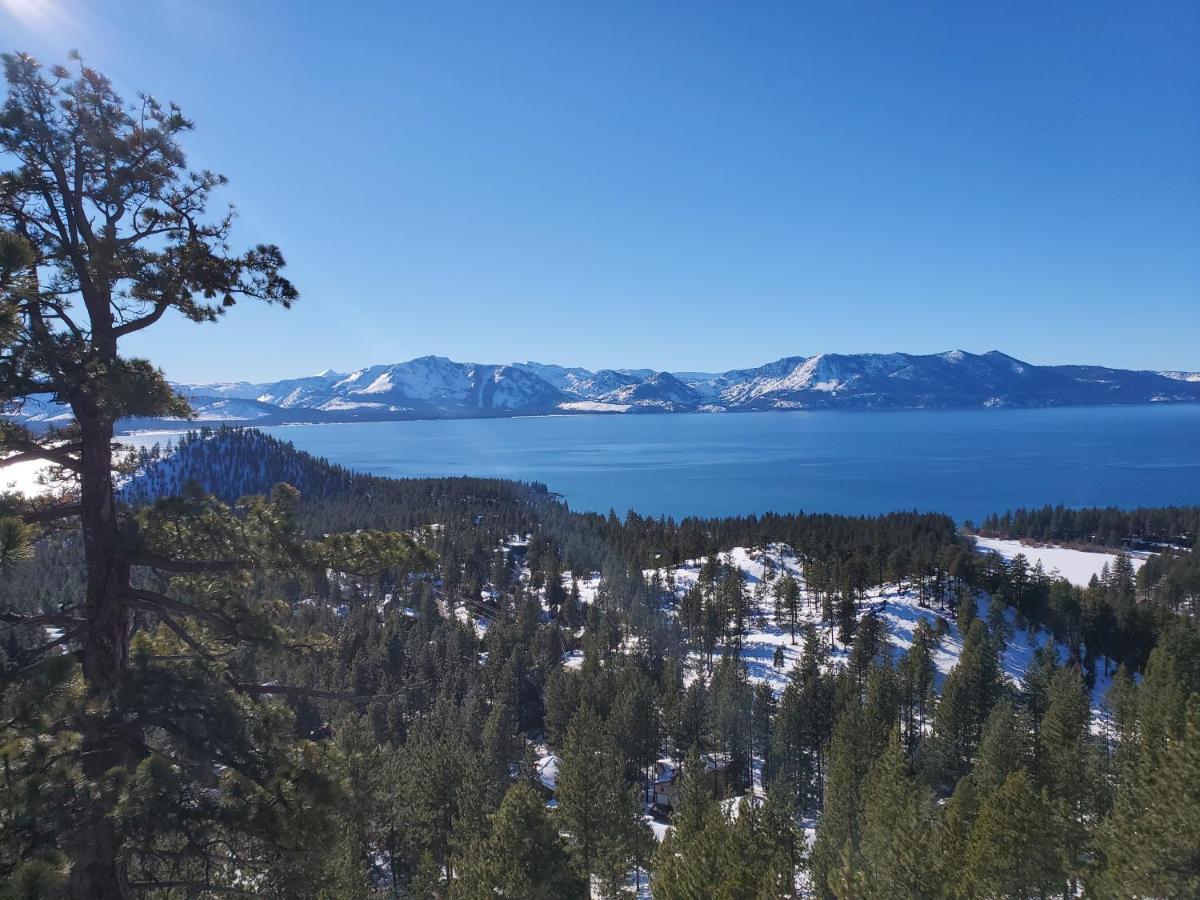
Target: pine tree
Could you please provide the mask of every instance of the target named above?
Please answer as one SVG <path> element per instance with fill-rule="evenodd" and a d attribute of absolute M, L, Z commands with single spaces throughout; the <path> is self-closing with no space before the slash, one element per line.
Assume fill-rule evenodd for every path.
<path fill-rule="evenodd" d="M 641 783 L 647 794 L 649 789 L 649 777 L 660 743 L 658 712 L 655 707 L 652 683 L 638 670 L 631 668 L 622 671 L 618 691 L 609 720 L 609 729 L 624 759 L 626 779 L 633 783 Z"/>
<path fill-rule="evenodd" d="M 932 800 L 910 777 L 898 732 L 894 731 L 883 754 L 872 766 L 864 783 L 861 834 L 859 845 L 860 870 L 855 874 L 853 897 L 886 900 L 896 897 L 920 897 L 933 895 L 932 870 L 926 849 L 926 837 L 932 820 Z"/>
<path fill-rule="evenodd" d="M 683 763 L 680 782 L 672 813 L 673 833 L 683 841 L 700 832 L 714 815 L 719 813 L 719 807 L 712 795 L 706 776 L 706 768 L 697 748 L 692 747 Z"/>
<path fill-rule="evenodd" d="M 749 786 L 751 756 L 751 710 L 753 695 L 748 681 L 746 667 L 740 656 L 724 654 L 714 672 L 711 685 L 708 723 L 712 747 L 726 758 L 727 778 L 734 791 Z"/>
<path fill-rule="evenodd" d="M 950 785 L 968 771 L 978 747 L 983 725 L 1001 690 L 1000 670 L 994 651 L 982 622 L 975 618 L 967 632 L 958 663 L 945 680 L 935 716 L 933 740 L 935 780 Z"/>
<path fill-rule="evenodd" d="M 459 861 L 457 878 L 451 882 L 451 897 L 455 900 L 484 900 L 500 897 L 516 900 L 568 900 L 587 896 L 585 881 L 574 873 L 566 848 L 547 816 L 541 799 L 535 790 L 526 784 L 518 782 L 509 788 L 499 809 L 492 820 L 490 834 L 476 853 L 469 854 Z"/>
<path fill-rule="evenodd" d="M 776 716 L 777 706 L 772 688 L 765 681 L 754 686 L 751 714 L 751 757 L 763 759 L 763 782 L 769 782 L 774 775 L 774 763 L 771 757 L 772 747 L 772 724 Z"/>
<path fill-rule="evenodd" d="M 363 532 L 306 542 L 296 526 L 296 492 L 284 487 L 233 509 L 197 491 L 138 510 L 116 502 L 113 458 L 115 421 L 125 417 L 187 414 L 187 404 L 146 360 L 121 355 L 121 340 L 155 325 L 169 310 L 197 322 L 212 321 L 241 298 L 290 305 L 298 294 L 284 276 L 279 248 L 263 244 L 237 256 L 228 251 L 232 214 L 207 212 L 221 176 L 188 170 L 179 141 L 193 126 L 177 108 L 144 95 L 132 110 L 103 75 L 83 65 L 46 71 L 31 56 L 5 55 L 8 98 L 0 118 L 0 151 L 18 167 L 3 175 L 0 214 L 4 263 L 0 405 L 12 410 L 33 394 L 52 393 L 71 410 L 72 423 L 37 435 L 8 421 L 0 429 L 5 466 L 27 459 L 48 460 L 69 476 L 76 498 L 42 508 L 27 503 L 15 512 L 28 525 L 78 525 L 85 574 L 79 598 L 50 615 L 7 618 L 31 635 L 52 624 L 62 636 L 22 646 L 18 683 L 5 695 L 4 745 L 24 749 L 8 758 L 9 785 L 26 792 L 21 816 L 0 826 L 8 847 L 31 840 L 62 857 L 69 896 L 108 900 L 168 876 L 185 890 L 220 890 L 247 876 L 238 859 L 262 859 L 276 890 L 312 889 L 317 862 L 330 850 L 344 788 L 329 759 L 317 746 L 295 739 L 291 712 L 271 697 L 357 698 L 350 693 L 258 679 L 273 650 L 302 649 L 289 632 L 287 606 L 260 592 L 274 579 L 320 583 L 329 568 L 369 579 L 386 570 L 401 574 L 427 558 L 407 536 Z M 13 563 L 31 535 L 5 524 L 0 559 Z M 60 761 L 45 781 L 45 752 Z"/>
<path fill-rule="evenodd" d="M 984 794 L 989 794 L 1000 787 L 1010 775 L 1025 768 L 1030 760 L 1028 727 L 1023 716 L 1018 714 L 1008 702 L 1002 700 L 994 706 L 984 725 L 976 762 L 970 777 Z"/>
<path fill-rule="evenodd" d="M 800 589 L 797 580 L 788 572 L 781 578 L 776 581 L 773 589 L 775 601 L 775 617 L 777 623 L 786 623 L 790 636 L 792 645 L 796 643 L 796 633 L 799 611 Z"/>
<path fill-rule="evenodd" d="M 926 620 L 921 619 L 914 628 L 912 645 L 901 659 L 898 668 L 901 693 L 901 712 L 902 734 L 906 756 L 911 766 L 916 757 L 918 748 L 924 737 L 929 711 L 933 708 L 936 696 L 934 691 L 936 669 L 933 660 L 932 651 L 936 644 L 936 639 Z"/>
<path fill-rule="evenodd" d="M 656 900 L 699 900 L 707 898 L 727 897 L 732 900 L 734 895 L 721 892 L 727 880 L 738 880 L 744 861 L 738 855 L 732 829 L 713 802 L 703 812 L 699 827 L 685 832 L 675 828 L 670 831 L 656 852 L 654 858 L 653 893 Z"/>
<path fill-rule="evenodd" d="M 969 896 L 1028 898 L 1042 897 L 1062 886 L 1063 873 L 1056 849 L 1053 814 L 1048 804 L 1036 791 L 1029 776 L 1024 771 L 1011 774 L 997 790 L 983 801 L 967 846 L 963 878 Z"/>
<path fill-rule="evenodd" d="M 578 869 L 585 877 L 595 874 L 607 874 L 615 856 L 632 857 L 640 820 L 640 810 L 630 797 L 630 793 L 624 781 L 621 755 L 602 721 L 587 707 L 583 707 L 572 720 L 563 746 L 556 793 L 559 803 L 556 817 L 567 834 Z"/>
<path fill-rule="evenodd" d="M 1059 844 L 1063 850 L 1065 872 L 1072 881 L 1072 893 L 1076 879 L 1082 874 L 1088 843 L 1088 824 L 1098 816 L 1101 806 L 1098 763 L 1090 737 L 1091 711 L 1087 690 L 1076 668 L 1058 669 L 1050 685 L 1049 702 L 1040 731 L 1041 746 L 1039 782 L 1048 790 L 1054 812 Z"/>
<path fill-rule="evenodd" d="M 963 885 L 963 870 L 968 846 L 978 815 L 983 795 L 991 793 L 981 789 L 973 774 L 961 778 L 956 785 L 952 794 L 943 806 L 933 834 L 932 851 L 931 877 L 940 890 L 939 896 L 956 899 L 964 893 L 957 889 Z"/>
<path fill-rule="evenodd" d="M 1104 701 L 1109 714 L 1106 719 L 1108 743 L 1109 771 L 1119 775 L 1137 756 L 1137 686 L 1123 663 L 1113 676 L 1111 687 Z"/>
<path fill-rule="evenodd" d="M 579 676 L 561 667 L 555 667 L 547 676 L 543 694 L 544 720 L 548 738 L 552 746 L 561 745 L 572 717 L 579 705 Z"/>
<path fill-rule="evenodd" d="M 1096 883 L 1097 895 L 1111 898 L 1134 896 L 1189 897 L 1200 896 L 1200 700 L 1193 694 L 1182 731 L 1167 737 L 1162 745 L 1141 757 L 1136 766 L 1125 772 L 1101 838 L 1104 863 Z"/>
<path fill-rule="evenodd" d="M 857 868 L 862 806 L 862 786 L 870 760 L 870 748 L 866 747 L 865 717 L 860 708 L 852 706 L 843 711 L 836 724 L 831 745 L 828 775 L 825 786 L 823 807 L 811 856 L 811 867 L 814 888 L 820 897 L 833 897 L 838 875 L 849 865 L 852 871 Z"/>

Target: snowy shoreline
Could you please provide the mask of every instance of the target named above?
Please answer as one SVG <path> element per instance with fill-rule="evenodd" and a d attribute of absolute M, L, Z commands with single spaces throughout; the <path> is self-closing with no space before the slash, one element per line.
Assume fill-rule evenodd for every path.
<path fill-rule="evenodd" d="M 1070 548 L 1054 545 L 1027 544 L 1019 540 L 979 537 L 975 535 L 974 540 L 977 551 L 997 553 L 1006 560 L 1010 561 L 1019 555 L 1023 555 L 1031 567 L 1040 562 L 1047 574 L 1059 574 L 1075 585 L 1086 587 L 1093 575 L 1099 577 L 1105 565 L 1111 565 L 1119 553 L 1112 551 L 1095 551 Z M 1143 552 L 1127 552 L 1136 570 L 1143 565 L 1150 554 Z"/>

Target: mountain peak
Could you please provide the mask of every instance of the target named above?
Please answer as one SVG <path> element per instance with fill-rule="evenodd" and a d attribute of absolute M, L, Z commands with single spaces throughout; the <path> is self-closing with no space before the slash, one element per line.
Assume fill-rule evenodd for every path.
<path fill-rule="evenodd" d="M 501 365 L 456 362 L 444 356 L 428 355 L 397 364 L 367 366 L 344 376 L 330 368 L 317 375 L 260 384 L 232 382 L 177 386 L 204 421 L 261 424 L 538 414 L 553 412 L 664 412 L 746 410 L 976 408 L 1200 402 L 1200 376 L 1186 372 L 1131 371 L 1093 366 L 1037 366 L 994 349 L 979 355 L 957 349 L 929 355 L 899 353 L 825 354 L 785 357 L 755 368 L 708 374 L 642 369 L 588 369 L 530 362 Z M 41 428 L 71 413 L 51 401 L 17 420 Z"/>

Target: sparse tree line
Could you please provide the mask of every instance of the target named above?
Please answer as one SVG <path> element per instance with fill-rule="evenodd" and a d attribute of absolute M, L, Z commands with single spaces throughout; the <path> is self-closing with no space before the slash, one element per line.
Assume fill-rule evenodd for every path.
<path fill-rule="evenodd" d="M 1165 544 L 1181 548 L 1191 548 L 1200 538 L 1200 506 L 1178 506 L 1126 510 L 1115 508 L 1074 508 L 1048 505 L 1039 509 L 1019 509 L 989 516 L 979 526 L 979 533 L 989 537 L 1015 538 L 1046 542 L 1070 542 L 1118 548 L 1156 549 Z"/>

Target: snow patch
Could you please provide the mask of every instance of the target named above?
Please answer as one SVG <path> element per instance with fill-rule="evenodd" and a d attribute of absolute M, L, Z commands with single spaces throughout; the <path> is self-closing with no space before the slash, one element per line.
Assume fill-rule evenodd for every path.
<path fill-rule="evenodd" d="M 1117 557 L 1116 553 L 1086 551 L 1056 546 L 1038 546 L 1025 544 L 1018 540 L 1006 540 L 993 538 L 975 537 L 976 549 L 982 552 L 993 552 L 1010 561 L 1018 555 L 1024 555 L 1031 567 L 1040 561 L 1047 574 L 1059 574 L 1075 585 L 1086 587 L 1093 575 L 1099 577 L 1104 566 L 1111 566 Z M 1145 563 L 1147 554 L 1129 553 L 1135 571 Z"/>

